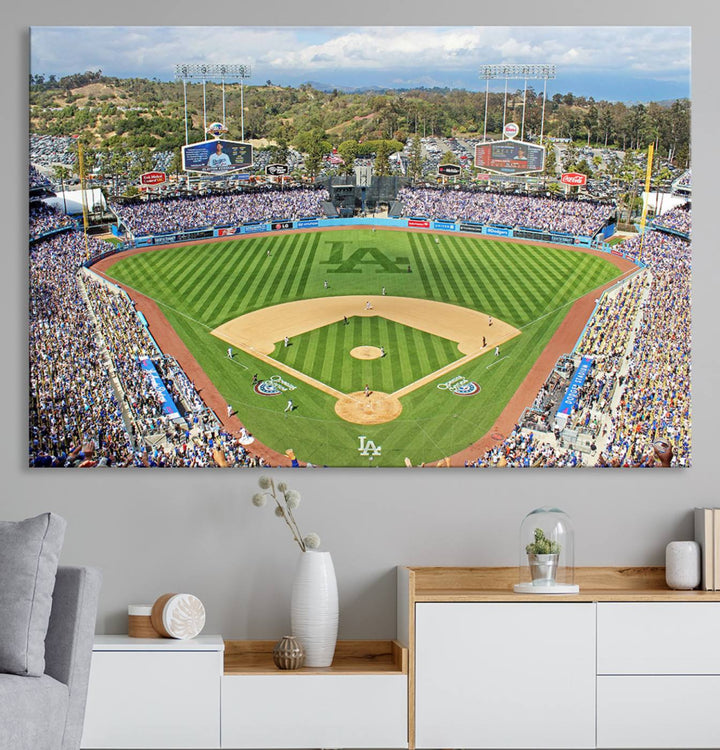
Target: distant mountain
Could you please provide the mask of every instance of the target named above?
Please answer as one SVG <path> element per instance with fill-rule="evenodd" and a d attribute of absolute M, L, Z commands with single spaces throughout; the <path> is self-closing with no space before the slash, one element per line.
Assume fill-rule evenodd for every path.
<path fill-rule="evenodd" d="M 360 87 L 340 86 L 334 86 L 328 83 L 313 81 L 305 81 L 303 85 L 310 85 L 314 90 L 330 93 L 336 90 L 339 92 L 348 94 L 374 92 L 378 92 L 379 93 L 394 90 L 387 87 L 373 86 Z"/>

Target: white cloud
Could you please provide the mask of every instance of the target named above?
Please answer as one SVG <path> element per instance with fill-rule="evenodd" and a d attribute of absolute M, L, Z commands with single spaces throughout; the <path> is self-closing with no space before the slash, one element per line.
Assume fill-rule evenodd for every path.
<path fill-rule="evenodd" d="M 32 72 L 64 74 L 100 67 L 107 74 L 170 78 L 177 62 L 206 62 L 251 63 L 255 82 L 271 78 L 327 75 L 365 71 L 377 78 L 387 69 L 411 78 L 414 69 L 419 77 L 431 71 L 434 81 L 462 70 L 470 74 L 486 63 L 554 63 L 560 66 L 572 66 L 573 72 L 634 71 L 640 76 L 690 74 L 690 32 L 688 27 L 366 27 L 353 28 L 291 27 L 34 27 L 31 40 Z"/>

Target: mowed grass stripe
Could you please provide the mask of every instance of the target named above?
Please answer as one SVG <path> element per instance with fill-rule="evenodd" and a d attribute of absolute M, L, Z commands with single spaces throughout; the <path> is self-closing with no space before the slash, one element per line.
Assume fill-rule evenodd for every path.
<path fill-rule="evenodd" d="M 253 282 L 249 288 L 248 293 L 253 301 L 251 309 L 261 309 L 268 306 L 266 299 L 277 300 L 277 290 L 273 282 L 278 269 L 282 268 L 282 258 L 284 258 L 288 248 L 297 241 L 297 235 L 290 235 L 278 238 L 279 244 L 273 248 L 270 257 L 261 249 L 256 258 L 256 271 L 252 274 Z"/>
<path fill-rule="evenodd" d="M 292 279 L 292 270 L 295 264 L 295 256 L 302 252 L 302 247 L 305 242 L 305 235 L 292 235 L 289 242 L 284 243 L 282 247 L 271 248 L 271 257 L 266 256 L 268 277 L 265 286 L 258 290 L 259 307 L 266 307 L 274 305 L 283 300 L 284 296 L 280 291 L 288 281 Z"/>
<path fill-rule="evenodd" d="M 487 274 L 484 268 L 478 273 L 477 262 L 478 249 L 469 242 L 467 238 L 459 237 L 458 247 L 459 251 L 459 263 L 463 263 L 465 270 L 465 281 L 466 293 L 471 303 L 469 307 L 476 310 L 485 311 L 488 307 L 488 285 Z"/>
<path fill-rule="evenodd" d="M 190 248 L 183 248 L 183 252 L 179 252 L 175 255 L 173 264 L 168 267 L 167 276 L 169 282 L 176 288 L 182 287 L 188 277 L 194 275 L 196 271 L 195 267 L 197 262 L 195 252 Z"/>
<path fill-rule="evenodd" d="M 598 274 L 598 269 L 592 261 L 592 256 L 587 255 L 583 255 L 582 260 L 572 273 L 569 273 L 565 282 L 557 291 L 553 299 L 554 302 L 559 305 L 563 299 L 566 299 L 574 293 L 577 295 L 577 289 L 584 289 L 589 290 L 598 286 L 600 282 Z"/>
<path fill-rule="evenodd" d="M 292 287 L 297 275 L 297 269 L 306 262 L 307 254 L 310 242 L 311 235 L 295 235 L 299 237 L 302 236 L 302 241 L 292 246 L 292 251 L 287 258 L 284 258 L 284 281 L 282 286 L 281 295 L 281 299 L 290 299 L 292 291 Z"/>
<path fill-rule="evenodd" d="M 201 262 L 194 277 L 189 275 L 185 278 L 182 285 L 178 287 L 178 294 L 185 300 L 184 305 L 192 310 L 193 316 L 210 323 L 214 320 L 213 310 L 219 303 L 217 296 L 219 285 L 230 276 L 236 280 L 237 276 L 236 258 L 241 250 L 233 244 L 224 251 L 216 253 Z M 198 247 L 199 252 L 204 248 Z"/>
<path fill-rule="evenodd" d="M 581 288 L 585 289 L 585 286 L 579 284 L 579 278 L 577 274 L 577 265 L 572 270 L 568 269 L 560 284 L 554 287 L 549 287 L 553 292 L 550 296 L 548 302 L 548 310 L 552 310 L 575 299 L 578 295 Z"/>
<path fill-rule="evenodd" d="M 473 276 L 474 264 L 468 262 L 467 251 L 459 237 L 451 237 L 446 241 L 451 251 L 447 261 L 452 264 L 452 268 L 456 279 L 459 304 L 477 310 L 481 303 L 481 299 L 477 291 L 476 280 Z"/>
<path fill-rule="evenodd" d="M 222 252 L 212 253 L 210 258 L 205 258 L 199 269 L 200 273 L 193 278 L 189 276 L 183 285 L 178 288 L 178 293 L 185 297 L 199 319 L 208 320 L 213 320 L 213 309 L 217 304 L 217 295 L 219 286 L 229 277 L 236 279 L 236 271 L 233 262 L 240 250 L 233 243 Z"/>
<path fill-rule="evenodd" d="M 241 277 L 228 261 L 223 258 L 226 264 L 223 271 L 216 277 L 214 285 L 208 286 L 198 304 L 202 306 L 204 302 L 207 306 L 206 317 L 210 320 L 222 321 L 226 319 L 229 310 L 237 308 L 237 289 Z"/>
<path fill-rule="evenodd" d="M 549 303 L 548 296 L 549 290 L 561 284 L 569 271 L 574 265 L 571 259 L 567 259 L 552 248 L 546 248 L 535 246 L 530 246 L 525 249 L 526 258 L 525 263 L 533 277 L 542 279 L 542 289 L 544 293 L 544 304 L 539 313 L 547 310 Z"/>
<path fill-rule="evenodd" d="M 452 297 L 450 296 L 442 274 L 437 263 L 438 257 L 430 257 L 437 251 L 432 242 L 430 235 L 423 234 L 419 238 L 418 244 L 422 252 L 426 254 L 427 267 L 429 271 L 429 275 L 431 286 L 434 290 L 434 298 L 443 301 L 452 302 Z"/>
<path fill-rule="evenodd" d="M 418 235 L 413 234 L 409 234 L 408 238 L 413 261 L 412 266 L 420 276 L 423 287 L 425 297 L 429 299 L 434 299 L 435 297 L 433 286 L 431 285 L 429 276 L 426 270 L 423 258 L 418 243 Z"/>
<path fill-rule="evenodd" d="M 386 356 L 388 359 L 388 363 L 392 365 L 393 370 L 398 372 L 401 381 L 407 382 L 411 375 L 409 365 L 404 358 L 405 353 L 401 348 L 399 341 L 398 330 L 397 326 L 389 326 L 387 332 L 388 342 L 386 347 Z"/>
<path fill-rule="evenodd" d="M 496 253 L 496 248 L 492 247 L 494 243 L 488 243 L 488 245 L 482 246 L 480 257 L 482 266 L 486 275 L 487 282 L 485 287 L 487 293 L 488 305 L 484 311 L 504 320 L 506 319 L 507 313 L 504 297 L 502 290 L 498 289 L 494 272 L 494 257 Z"/>
<path fill-rule="evenodd" d="M 493 279 L 494 287 L 499 290 L 499 295 L 502 300 L 502 307 L 497 316 L 506 321 L 515 323 L 525 319 L 526 313 L 518 299 L 521 293 L 516 284 L 516 278 L 521 269 L 516 267 L 514 259 L 506 256 L 502 258 L 498 248 L 498 253 L 489 253 L 487 257 L 489 270 Z"/>
<path fill-rule="evenodd" d="M 533 276 L 527 266 L 525 253 L 518 253 L 515 249 L 496 245 L 501 266 L 508 282 L 513 289 L 513 300 L 516 310 L 518 323 L 533 319 L 537 310 L 543 306 L 543 298 L 536 293 L 537 285 Z M 505 265 L 505 258 L 509 259 Z"/>
<path fill-rule="evenodd" d="M 264 261 L 268 260 L 264 244 L 258 243 L 252 254 L 247 260 L 248 264 L 244 271 L 238 291 L 238 296 L 243 303 L 243 312 L 249 312 L 262 307 L 257 302 L 257 297 L 254 293 L 261 282 L 256 276 L 262 267 Z"/>
<path fill-rule="evenodd" d="M 305 296 L 305 292 L 309 277 L 314 267 L 314 263 L 319 241 L 319 234 L 310 232 L 309 236 L 312 240 L 307 254 L 304 259 L 302 271 L 298 276 L 298 283 L 294 295 L 298 298 Z M 316 296 L 311 294 L 310 296 Z"/>
<path fill-rule="evenodd" d="M 442 280 L 443 284 L 447 291 L 445 301 L 465 306 L 466 304 L 457 275 L 458 273 L 457 258 L 451 241 L 446 240 L 443 237 L 443 242 L 431 243 L 428 252 L 434 254 L 432 267 L 437 268 L 439 276 Z M 428 242 L 430 242 L 430 236 L 428 236 Z"/>
<path fill-rule="evenodd" d="M 325 352 L 326 357 L 323 369 L 323 382 L 328 383 L 339 378 L 342 371 L 343 363 L 350 356 L 345 349 L 345 337 L 347 326 L 342 322 L 328 325 L 327 348 Z"/>

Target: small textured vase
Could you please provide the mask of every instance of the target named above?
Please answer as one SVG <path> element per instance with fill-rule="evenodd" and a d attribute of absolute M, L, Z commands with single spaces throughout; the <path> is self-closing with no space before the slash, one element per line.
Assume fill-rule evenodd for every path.
<path fill-rule="evenodd" d="M 671 589 L 682 590 L 690 590 L 696 588 L 701 582 L 701 554 L 700 545 L 694 541 L 673 541 L 666 546 L 666 582 Z"/>
<path fill-rule="evenodd" d="M 303 666 L 305 657 L 304 650 L 295 637 L 286 635 L 277 643 L 273 650 L 273 661 L 278 668 L 284 670 L 292 670 L 301 668 Z"/>
<path fill-rule="evenodd" d="M 333 563 L 330 553 L 310 550 L 301 553 L 292 589 L 291 610 L 291 630 L 305 651 L 305 667 L 326 667 L 332 664 L 337 639 L 338 621 L 338 598 L 337 585 Z"/>

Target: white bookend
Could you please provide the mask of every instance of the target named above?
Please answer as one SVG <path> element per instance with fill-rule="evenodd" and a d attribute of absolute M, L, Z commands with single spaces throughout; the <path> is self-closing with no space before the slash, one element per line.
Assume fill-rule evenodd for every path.
<path fill-rule="evenodd" d="M 700 544 L 702 552 L 702 570 L 701 589 L 706 590 L 714 590 L 716 586 L 714 572 L 714 554 L 715 554 L 713 509 L 705 508 L 695 508 L 695 540 Z"/>

